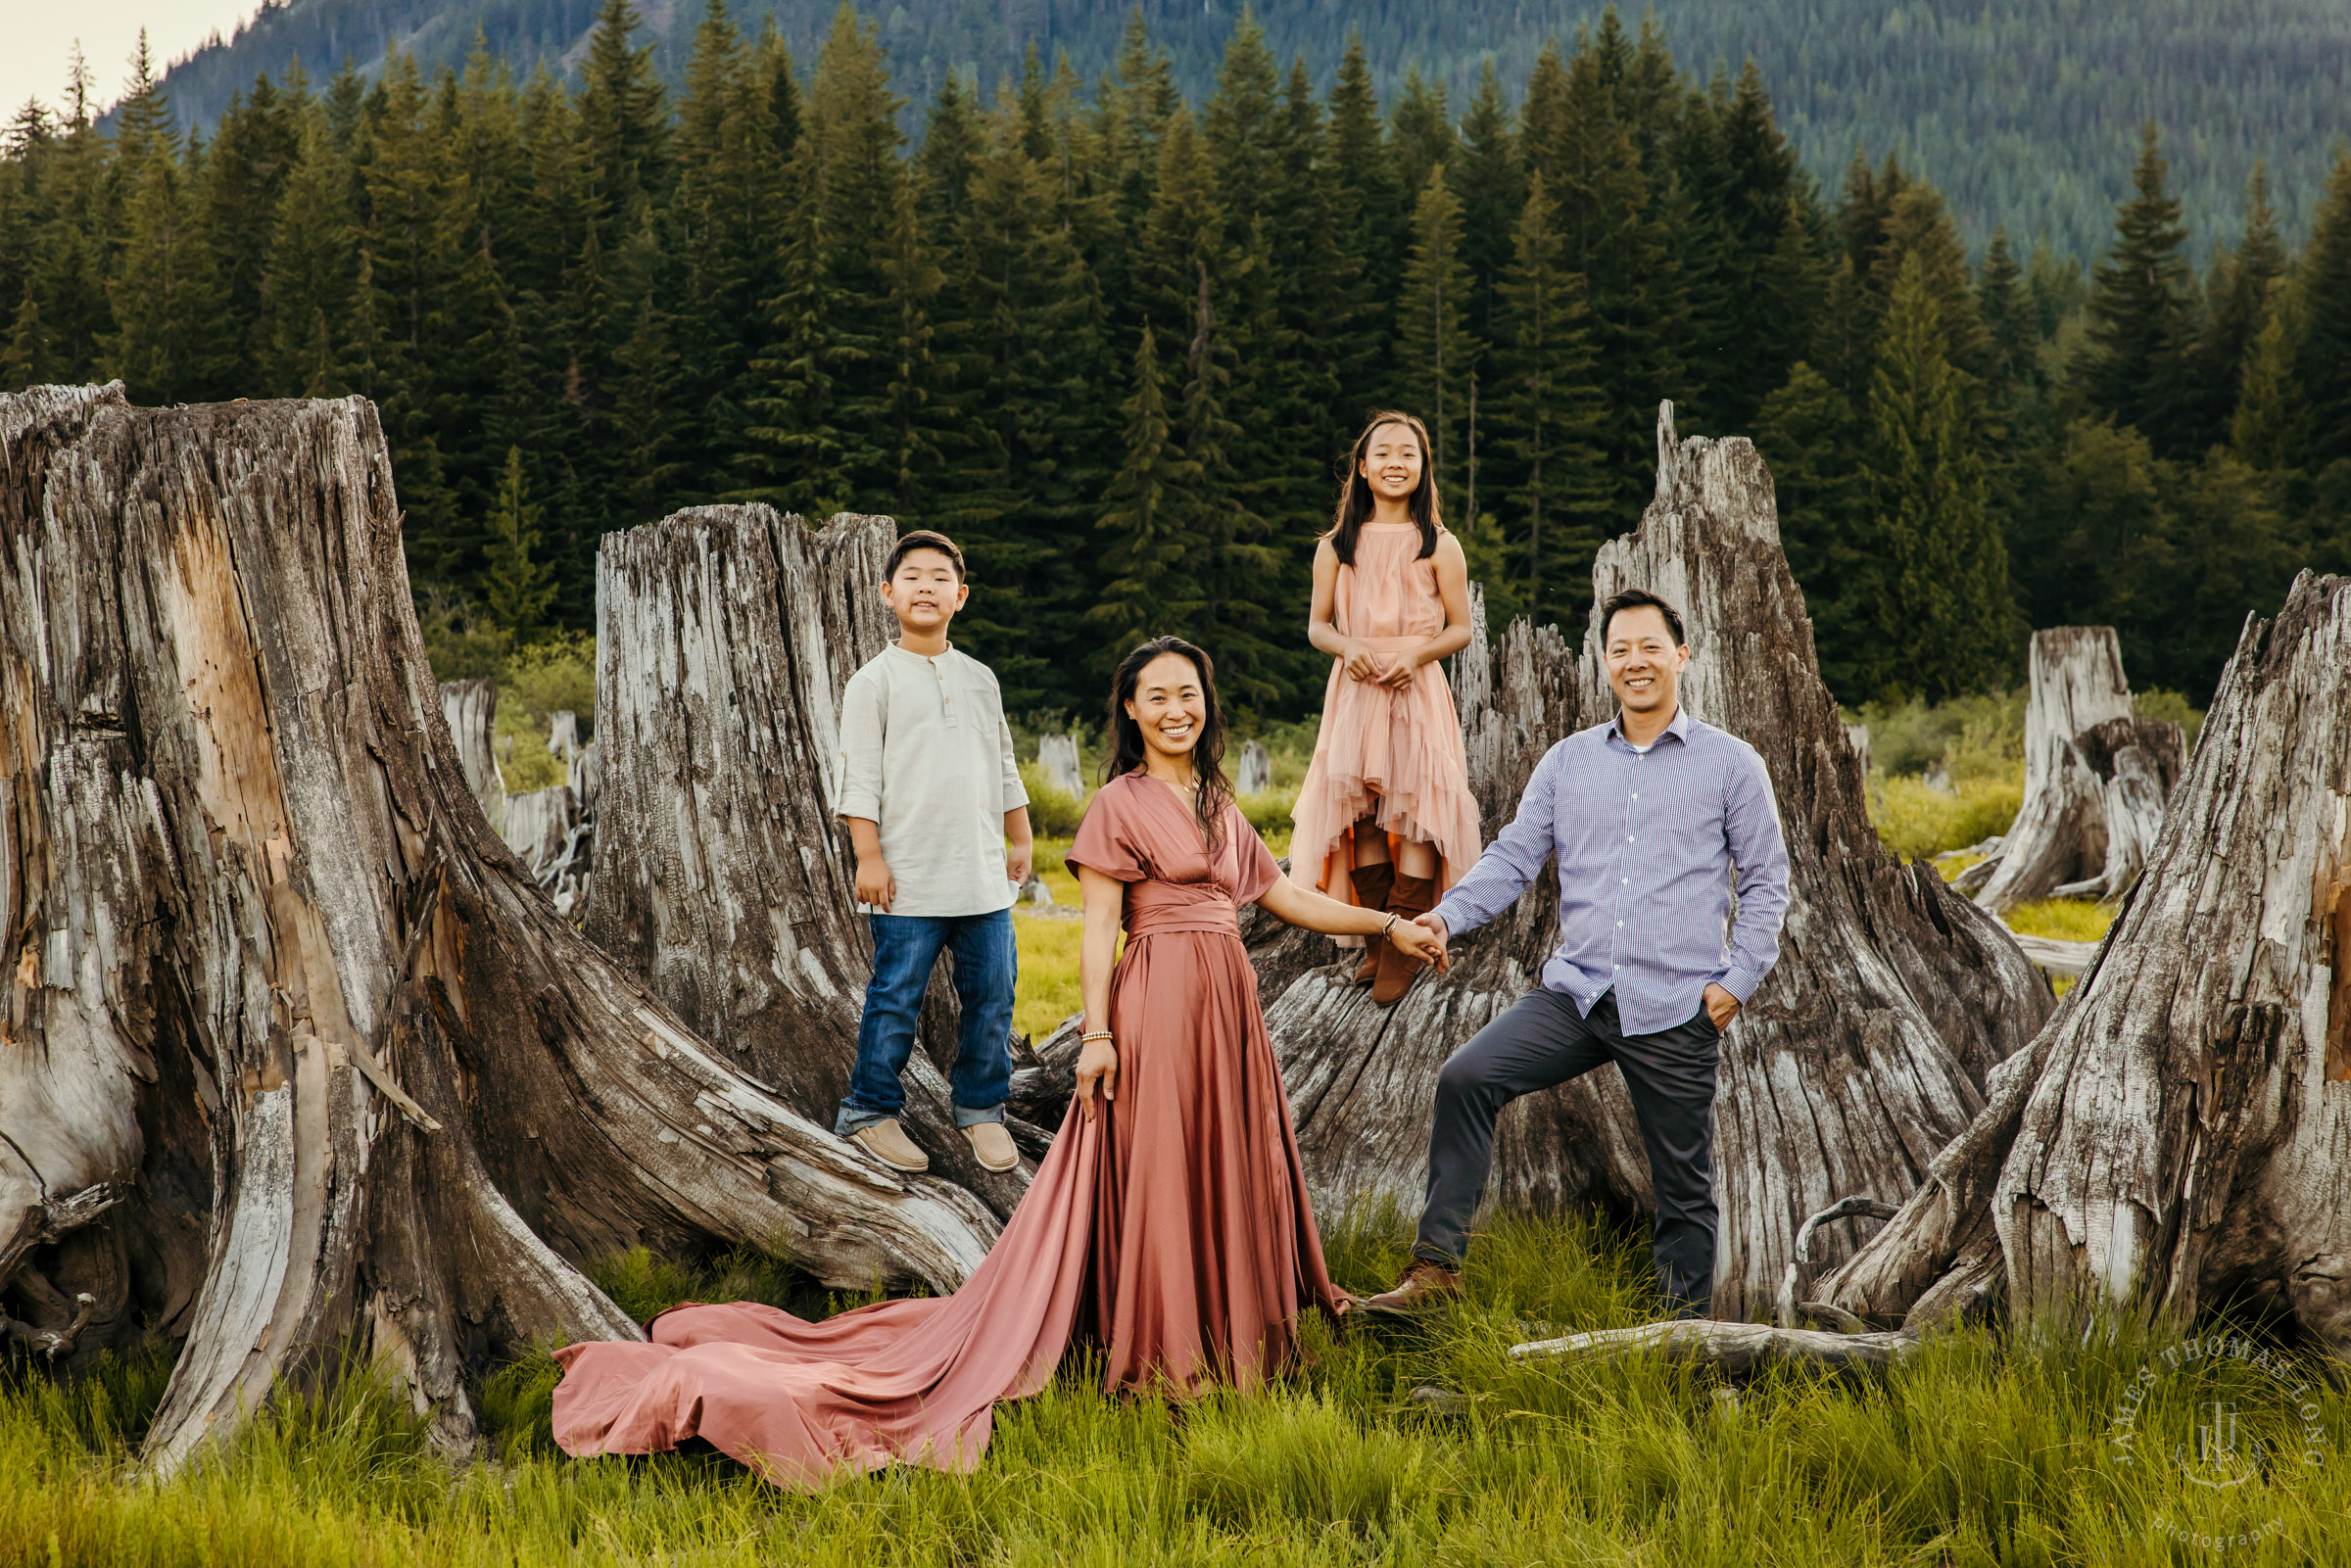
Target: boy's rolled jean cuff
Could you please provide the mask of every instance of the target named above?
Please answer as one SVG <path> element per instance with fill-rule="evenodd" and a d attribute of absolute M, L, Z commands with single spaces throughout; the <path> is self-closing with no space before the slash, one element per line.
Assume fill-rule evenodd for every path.
<path fill-rule="evenodd" d="M 839 1110 L 834 1130 L 836 1136 L 846 1137 L 863 1128 L 898 1117 L 899 1112 L 870 1110 L 844 1102 Z M 1006 1105 L 1000 1104 L 993 1107 L 974 1109 L 958 1105 L 952 1107 L 953 1124 L 959 1128 L 991 1122 L 1002 1123 L 1006 1118 Z"/>

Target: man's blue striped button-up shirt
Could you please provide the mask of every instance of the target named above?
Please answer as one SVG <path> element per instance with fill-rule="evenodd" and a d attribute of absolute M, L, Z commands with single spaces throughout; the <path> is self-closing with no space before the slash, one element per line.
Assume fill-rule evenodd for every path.
<path fill-rule="evenodd" d="M 1533 770 L 1514 818 L 1434 911 L 1453 935 L 1474 930 L 1511 906 L 1556 853 L 1559 868 L 1560 946 L 1543 966 L 1542 984 L 1571 997 L 1584 1013 L 1612 988 L 1622 1028 L 1629 1034 L 1654 1033 L 1689 1022 L 1711 981 L 1746 1004 L 1777 959 L 1779 932 L 1789 897 L 1788 857 L 1767 769 L 1751 745 L 1682 711 L 1650 747 L 1635 748 L 1613 719 L 1555 743 Z M 1735 877 L 1738 918 L 1730 919 Z"/>

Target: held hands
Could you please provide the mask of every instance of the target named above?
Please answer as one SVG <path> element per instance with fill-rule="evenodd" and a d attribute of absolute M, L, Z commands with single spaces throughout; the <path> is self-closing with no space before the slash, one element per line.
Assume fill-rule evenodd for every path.
<path fill-rule="evenodd" d="M 1703 1004 L 1718 1032 L 1726 1028 L 1742 1008 L 1739 1000 L 1718 983 L 1708 982 L 1703 994 Z"/>
<path fill-rule="evenodd" d="M 1446 972 L 1449 963 L 1443 926 L 1431 916 L 1424 916 L 1412 921 L 1399 921 L 1389 929 L 1388 937 L 1400 951 L 1429 965 L 1441 974 Z"/>
<path fill-rule="evenodd" d="M 857 900 L 887 915 L 894 898 L 894 878 L 884 860 L 878 855 L 871 857 L 861 857 L 857 860 L 855 879 L 855 895 Z"/>
<path fill-rule="evenodd" d="M 1384 669 L 1377 679 L 1379 684 L 1398 689 L 1408 689 L 1412 684 L 1419 666 L 1415 656 L 1410 653 L 1399 653 L 1384 661 Z"/>
<path fill-rule="evenodd" d="M 1348 675 L 1359 681 L 1401 689 L 1410 686 L 1419 666 L 1416 657 L 1410 653 L 1385 654 L 1371 650 L 1359 641 L 1348 640 L 1341 662 Z"/>
<path fill-rule="evenodd" d="M 1114 1101 L 1118 1060 L 1113 1040 L 1105 1033 L 1083 1042 L 1076 1069 L 1075 1093 L 1090 1121 L 1097 1117 L 1102 1107 L 1094 1095 L 1095 1086 L 1100 1085 L 1100 1102 Z"/>

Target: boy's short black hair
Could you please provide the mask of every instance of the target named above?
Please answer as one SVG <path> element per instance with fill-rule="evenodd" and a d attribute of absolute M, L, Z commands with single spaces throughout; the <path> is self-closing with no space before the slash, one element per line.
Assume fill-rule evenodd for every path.
<path fill-rule="evenodd" d="M 896 541 L 888 558 L 884 581 L 892 580 L 904 557 L 917 549 L 932 549 L 943 554 L 950 562 L 959 585 L 965 580 L 965 562 L 960 548 L 943 534 L 928 530 L 915 530 L 902 535 Z"/>
<path fill-rule="evenodd" d="M 1646 606 L 1657 608 L 1666 623 L 1676 647 L 1685 645 L 1687 641 L 1682 620 L 1676 608 L 1664 598 L 1644 589 L 1628 588 L 1611 594 L 1603 604 L 1601 610 L 1601 640 L 1604 649 L 1607 641 L 1609 627 L 1615 614 L 1625 610 Z"/>

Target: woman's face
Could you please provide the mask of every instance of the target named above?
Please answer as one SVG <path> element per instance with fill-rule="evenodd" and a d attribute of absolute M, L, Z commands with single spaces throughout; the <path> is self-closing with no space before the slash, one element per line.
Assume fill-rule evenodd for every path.
<path fill-rule="evenodd" d="M 1420 483 L 1425 458 L 1418 439 L 1410 425 L 1392 423 L 1376 427 L 1367 444 L 1359 469 L 1375 496 L 1397 502 L 1406 501 Z"/>
<path fill-rule="evenodd" d="M 1168 762 L 1187 758 L 1197 743 L 1207 719 L 1207 700 L 1198 670 L 1187 656 L 1173 652 L 1161 654 L 1145 665 L 1138 677 L 1133 697 L 1125 704 L 1125 713 L 1138 725 L 1146 749 Z"/>

